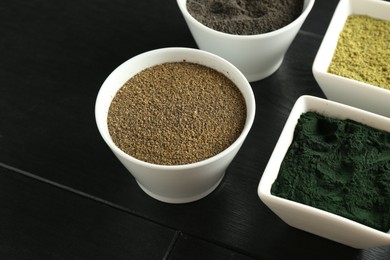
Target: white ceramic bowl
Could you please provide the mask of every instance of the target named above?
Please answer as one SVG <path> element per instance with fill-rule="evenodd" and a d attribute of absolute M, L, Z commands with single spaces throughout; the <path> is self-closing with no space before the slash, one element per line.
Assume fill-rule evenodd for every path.
<path fill-rule="evenodd" d="M 271 194 L 271 186 L 277 178 L 280 166 L 289 147 L 293 139 L 294 132 L 298 119 L 303 112 L 314 111 L 330 117 L 342 119 L 351 119 L 365 124 L 374 128 L 381 129 L 390 132 L 390 118 L 385 117 L 340 103 L 328 100 L 310 96 L 303 96 L 298 99 L 293 108 L 284 127 L 263 174 L 258 187 L 258 194 L 261 200 L 277 215 L 288 224 L 294 227 L 323 237 L 355 248 L 366 248 L 385 245 L 390 245 L 390 234 L 382 232 L 343 217 L 309 206 L 279 197 Z"/>
<path fill-rule="evenodd" d="M 338 5 L 335 11 L 326 33 L 313 63 L 313 74 L 320 87 L 328 99 L 343 103 L 386 116 L 390 117 L 390 91 L 382 88 L 358 81 L 333 74 L 327 72 L 337 45 L 339 35 L 343 28 L 347 17 L 352 14 L 360 14 L 367 15 L 372 17 L 386 20 L 390 20 L 390 2 L 375 0 L 341 0 Z"/>
<path fill-rule="evenodd" d="M 117 157 L 135 178 L 141 188 L 152 197 L 164 202 L 173 203 L 184 203 L 194 201 L 202 198 L 212 192 L 222 180 L 226 169 L 237 153 L 252 126 L 255 114 L 255 101 L 252 89 L 249 83 L 241 72 L 230 63 L 216 55 L 203 51 L 195 49 L 183 48 L 165 48 L 147 52 L 134 57 L 122 64 L 111 73 L 102 85 L 97 97 L 95 108 L 95 113 L 97 125 L 100 133 L 109 147 Z M 246 103 L 247 113 L 246 123 L 240 135 L 233 144 L 220 153 L 212 157 L 199 162 L 183 165 L 159 165 L 146 162 L 137 159 L 125 153 L 115 145 L 110 136 L 107 124 L 107 118 L 109 107 L 113 98 L 117 92 L 127 80 L 144 69 L 156 65 L 168 62 L 179 62 L 184 60 L 188 62 L 198 63 L 216 70 L 222 73 L 235 83 L 243 95 Z"/>
<path fill-rule="evenodd" d="M 295 37 L 312 8 L 314 4 L 314 0 L 305 0 L 302 14 L 292 22 L 286 26 L 274 31 L 267 33 L 255 35 L 234 35 L 214 30 L 204 25 L 191 16 L 186 7 L 186 0 L 177 0 L 178 5 L 191 32 L 199 48 L 216 54 L 226 59 L 235 65 L 247 78 L 251 82 L 259 80 L 269 76 L 279 68 L 283 61 L 284 56 Z"/>

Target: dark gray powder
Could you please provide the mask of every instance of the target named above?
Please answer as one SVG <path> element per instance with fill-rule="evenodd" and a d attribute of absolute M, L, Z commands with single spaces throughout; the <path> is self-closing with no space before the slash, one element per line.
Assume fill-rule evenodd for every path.
<path fill-rule="evenodd" d="M 266 33 L 279 29 L 287 25 L 296 19 L 302 13 L 304 0 L 187 0 L 187 9 L 192 16 L 201 23 L 215 30 L 231 34 L 242 35 L 250 35 Z"/>

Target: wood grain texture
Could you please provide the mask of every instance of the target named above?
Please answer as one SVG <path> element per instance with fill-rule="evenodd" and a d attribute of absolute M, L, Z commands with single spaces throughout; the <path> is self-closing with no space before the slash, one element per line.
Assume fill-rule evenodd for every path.
<path fill-rule="evenodd" d="M 175 235 L 174 230 L 126 213 L 120 210 L 76 194 L 55 186 L 31 178 L 0 166 L 0 258 L 5 259 L 162 259 L 166 253 Z"/>
<path fill-rule="evenodd" d="M 37 258 L 71 258 L 68 249 L 74 249 L 78 256 L 93 259 L 98 257 L 114 259 L 132 255 L 140 259 L 159 259 L 165 255 L 172 259 L 184 258 L 186 250 L 200 252 L 202 257 L 237 259 L 283 259 L 288 258 L 311 259 L 390 259 L 390 247 L 365 250 L 357 250 L 290 227 L 283 222 L 264 205 L 257 196 L 257 187 L 265 167 L 293 105 L 300 95 L 324 96 L 311 72 L 312 64 L 338 0 L 317 0 L 313 10 L 287 53 L 280 69 L 268 78 L 251 84 L 256 98 L 257 109 L 255 121 L 246 141 L 230 166 L 222 183 L 212 194 L 197 202 L 181 205 L 172 205 L 159 202 L 146 195 L 114 156 L 99 135 L 94 118 L 94 104 L 100 86 L 112 70 L 126 60 L 145 51 L 165 47 L 197 47 L 174 0 L 126 1 L 122 0 L 50 1 L 20 1 L 2 0 L 0 4 L 0 164 L 0 204 L 5 211 L 1 215 L 0 253 L 6 258 L 22 259 L 31 254 Z M 132 232 L 143 233 L 139 242 Z"/>

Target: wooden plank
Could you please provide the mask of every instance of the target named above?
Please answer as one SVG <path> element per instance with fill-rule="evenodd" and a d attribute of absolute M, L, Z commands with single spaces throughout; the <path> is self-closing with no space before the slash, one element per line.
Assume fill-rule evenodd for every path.
<path fill-rule="evenodd" d="M 98 202 L 51 185 L 30 178 L 0 166 L 0 258 L 5 259 L 162 259 L 174 238 L 175 231 L 173 230 Z"/>

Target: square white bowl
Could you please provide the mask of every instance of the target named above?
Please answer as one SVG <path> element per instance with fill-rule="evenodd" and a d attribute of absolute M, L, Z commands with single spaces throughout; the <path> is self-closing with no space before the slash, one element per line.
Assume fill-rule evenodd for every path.
<path fill-rule="evenodd" d="M 349 78 L 343 77 L 327 72 L 335 51 L 340 33 L 344 26 L 345 22 L 349 15 L 356 14 L 365 15 L 384 20 L 390 20 L 390 2 L 379 0 L 340 0 L 315 58 L 312 69 L 313 74 L 320 87 L 328 99 L 346 104 L 385 116 L 390 117 L 390 90 L 386 89 Z"/>
<path fill-rule="evenodd" d="M 356 248 L 367 248 L 385 245 L 390 245 L 390 233 L 386 233 L 329 212 L 279 197 L 271 194 L 271 189 L 272 185 L 278 176 L 280 166 L 289 147 L 292 142 L 296 125 L 301 114 L 310 111 L 316 112 L 323 115 L 344 120 L 349 119 L 357 121 L 374 128 L 390 132 L 390 118 L 386 117 L 340 103 L 320 98 L 309 96 L 301 96 L 296 102 L 288 118 L 263 174 L 258 187 L 258 194 L 261 200 L 278 216 L 285 222 L 291 226 L 322 237 Z"/>

